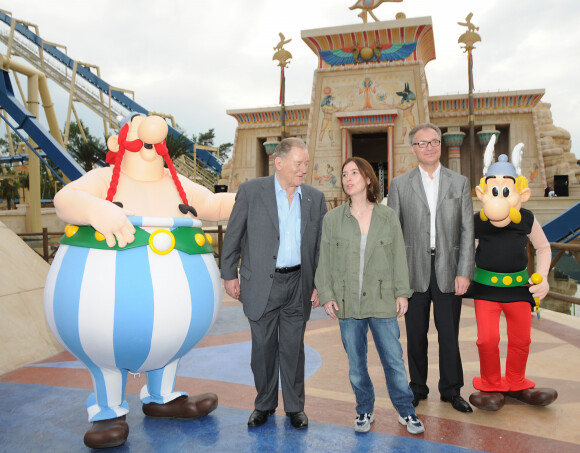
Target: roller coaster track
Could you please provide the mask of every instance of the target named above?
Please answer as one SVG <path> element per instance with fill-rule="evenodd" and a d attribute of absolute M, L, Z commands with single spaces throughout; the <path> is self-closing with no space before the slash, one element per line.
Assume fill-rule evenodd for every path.
<path fill-rule="evenodd" d="M 542 227 L 550 243 L 551 242 L 569 242 L 580 235 L 580 202 L 579 202 L 545 224 Z"/>
<path fill-rule="evenodd" d="M 12 126 L 14 130 L 22 140 L 56 176 L 63 182 L 56 172 L 48 163 L 44 158 L 47 154 L 54 161 L 69 179 L 74 180 L 83 175 L 84 171 L 72 157 L 52 136 L 40 123 L 36 118 L 17 101 L 12 88 L 8 72 L 0 69 L 0 104 L 6 113 L 10 115 L 16 124 Z M 28 135 L 39 147 L 32 146 L 29 141 L 25 137 L 21 135 L 20 130 L 26 131 Z M 39 150 L 44 150 L 44 154 Z M 6 122 L 7 119 L 2 116 Z"/>
<path fill-rule="evenodd" d="M 120 125 L 117 117 L 124 117 L 133 111 L 146 114 L 150 112 L 124 93 L 129 91 L 110 85 L 101 78 L 99 68 L 93 65 L 74 60 L 61 51 L 56 44 L 44 40 L 39 36 L 37 27 L 31 24 L 13 18 L 4 12 L 0 11 L 0 39 L 7 47 L 7 59 L 14 55 L 22 58 L 36 69 L 43 72 L 48 78 L 73 95 L 75 100 L 81 102 L 113 127 L 118 129 Z M 221 174 L 221 163 L 214 155 L 206 150 L 198 149 L 196 153 L 196 160 L 204 165 L 211 171 Z M 194 143 L 188 139 L 187 151 L 192 157 L 194 153 Z M 181 134 L 169 124 L 169 132 L 176 137 Z M 37 29 L 32 32 L 31 27 Z"/>

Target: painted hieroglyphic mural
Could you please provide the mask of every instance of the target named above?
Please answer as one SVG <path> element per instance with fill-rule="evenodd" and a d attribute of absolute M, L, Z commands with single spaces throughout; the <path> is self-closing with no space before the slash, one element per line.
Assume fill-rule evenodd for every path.
<path fill-rule="evenodd" d="M 397 66 L 367 67 L 345 70 L 320 70 L 316 72 L 310 123 L 310 146 L 316 149 L 311 182 L 331 196 L 335 195 L 333 189 L 340 195 L 340 173 L 341 163 L 348 154 L 346 149 L 349 145 L 343 142 L 344 138 L 341 134 L 341 121 L 337 118 L 349 113 L 359 117 L 369 117 L 368 121 L 351 128 L 343 123 L 342 127 L 347 127 L 349 134 L 387 132 L 387 125 L 373 124 L 372 116 L 381 112 L 391 112 L 395 119 L 389 131 L 392 136 L 394 151 L 393 165 L 397 175 L 414 167 L 416 162 L 408 147 L 408 133 L 418 123 L 425 120 L 426 103 L 425 90 L 421 83 L 423 68 L 421 64 L 402 64 Z M 329 181 L 336 181 L 333 187 L 329 186 Z"/>
<path fill-rule="evenodd" d="M 326 77 L 322 77 L 321 100 L 318 111 L 318 148 L 340 146 L 339 139 L 339 126 L 335 113 L 342 112 L 380 110 L 397 110 L 400 121 L 399 132 L 395 138 L 395 144 L 401 144 L 405 143 L 408 132 L 418 123 L 417 99 L 415 77 L 412 70 L 393 70 L 380 73 L 375 71 L 365 74 L 358 75 L 350 73 L 337 76 L 331 73 Z"/>
<path fill-rule="evenodd" d="M 340 173 L 340 165 L 335 162 L 332 163 L 328 160 L 321 159 L 320 161 L 315 163 L 313 169 L 313 184 L 323 188 L 326 191 L 341 190 Z"/>

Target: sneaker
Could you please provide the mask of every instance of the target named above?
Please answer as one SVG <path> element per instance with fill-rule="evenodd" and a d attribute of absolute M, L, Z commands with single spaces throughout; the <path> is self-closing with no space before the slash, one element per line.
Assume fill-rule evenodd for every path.
<path fill-rule="evenodd" d="M 425 432 L 424 426 L 415 414 L 408 416 L 404 418 L 399 415 L 398 421 L 403 425 L 407 425 L 407 431 L 412 434 L 419 434 Z"/>
<path fill-rule="evenodd" d="M 374 413 L 367 413 L 365 414 L 359 414 L 355 420 L 354 424 L 354 428 L 356 432 L 368 432 L 370 429 L 370 424 L 374 422 Z"/>

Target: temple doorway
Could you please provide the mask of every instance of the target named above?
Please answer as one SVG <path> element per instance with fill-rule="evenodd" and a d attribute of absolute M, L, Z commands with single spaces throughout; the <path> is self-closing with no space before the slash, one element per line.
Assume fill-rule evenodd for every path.
<path fill-rule="evenodd" d="M 258 146 L 256 154 L 256 177 L 269 176 L 271 171 L 273 172 L 273 168 L 270 170 L 270 162 L 269 157 L 266 151 L 266 148 L 264 144 L 267 140 L 266 138 L 258 138 Z"/>
<path fill-rule="evenodd" d="M 388 132 L 378 132 L 380 133 L 352 134 L 352 155 L 364 158 L 371 163 L 379 182 L 382 192 L 383 197 L 387 196 L 388 180 Z"/>

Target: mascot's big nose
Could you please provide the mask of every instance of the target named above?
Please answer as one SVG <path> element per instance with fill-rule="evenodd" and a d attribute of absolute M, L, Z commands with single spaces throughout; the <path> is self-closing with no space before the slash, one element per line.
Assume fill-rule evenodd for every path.
<path fill-rule="evenodd" d="M 163 142 L 167 135 L 168 131 L 168 127 L 165 120 L 158 116 L 149 116 L 144 119 L 139 126 L 138 131 L 138 136 L 141 141 L 146 144 L 151 144 L 151 145 Z"/>
<path fill-rule="evenodd" d="M 493 221 L 498 221 L 503 220 L 507 218 L 509 214 L 511 206 L 507 200 L 500 197 L 494 197 L 493 199 L 489 200 L 484 203 L 484 212 L 487 218 Z"/>

